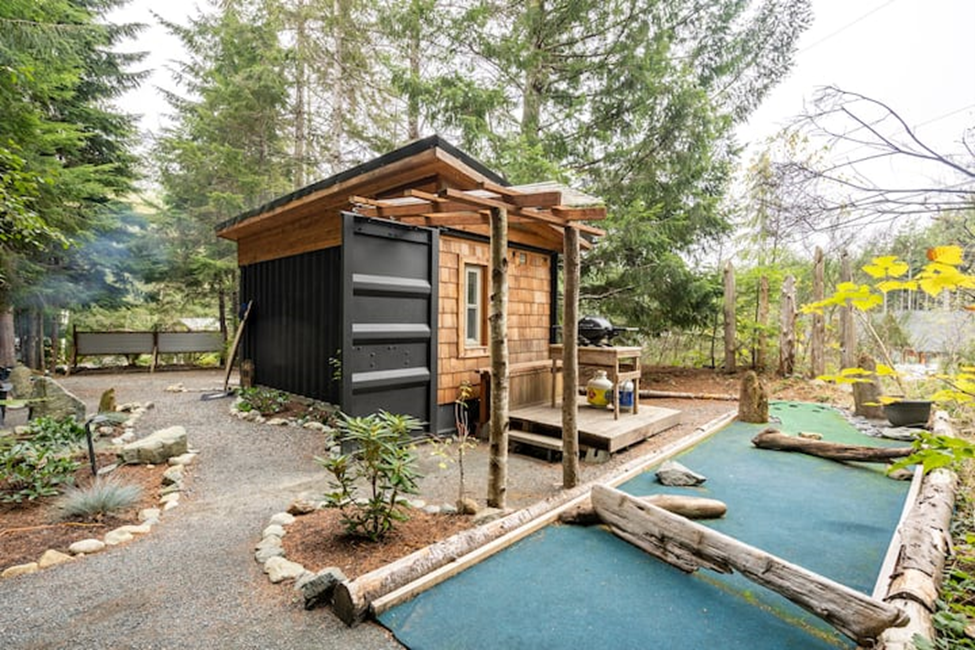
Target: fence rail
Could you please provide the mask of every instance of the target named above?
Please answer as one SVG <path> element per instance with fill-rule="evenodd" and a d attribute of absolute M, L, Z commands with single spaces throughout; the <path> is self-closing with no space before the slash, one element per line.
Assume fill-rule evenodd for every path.
<path fill-rule="evenodd" d="M 87 356 L 110 356 L 121 355 L 126 356 L 147 354 L 152 355 L 151 370 L 155 369 L 160 354 L 169 354 L 223 352 L 225 343 L 220 332 L 171 332 L 149 331 L 81 331 L 73 329 L 73 355 L 72 366 L 77 368 L 79 358 Z"/>

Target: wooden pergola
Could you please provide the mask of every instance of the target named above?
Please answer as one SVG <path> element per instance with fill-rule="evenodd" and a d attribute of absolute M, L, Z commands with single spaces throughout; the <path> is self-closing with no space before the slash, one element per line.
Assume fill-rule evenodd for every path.
<path fill-rule="evenodd" d="M 563 437 L 563 486 L 567 489 L 579 484 L 576 386 L 578 382 L 578 334 L 574 325 L 578 320 L 581 232 L 600 237 L 606 232 L 581 222 L 605 219 L 606 209 L 593 198 L 554 183 L 509 187 L 481 181 L 477 189 L 463 190 L 449 188 L 433 193 L 410 189 L 400 196 L 373 198 L 350 196 L 354 211 L 365 216 L 430 227 L 484 227 L 491 246 L 491 291 L 489 316 L 491 369 L 488 506 L 504 508 L 506 501 L 509 412 L 509 371 L 507 333 L 508 289 L 508 227 L 530 231 L 546 239 L 558 237 L 564 242 L 563 363 L 562 431 Z"/>

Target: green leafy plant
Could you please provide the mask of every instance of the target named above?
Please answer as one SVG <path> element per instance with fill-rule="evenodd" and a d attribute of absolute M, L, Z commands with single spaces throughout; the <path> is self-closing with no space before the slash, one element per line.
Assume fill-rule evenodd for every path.
<path fill-rule="evenodd" d="M 911 443 L 914 449 L 913 453 L 892 464 L 888 469 L 888 473 L 918 464 L 922 465 L 924 473 L 942 467 L 950 467 L 969 459 L 975 458 L 975 445 L 964 439 L 950 436 L 938 435 L 919 430 L 917 438 Z"/>
<path fill-rule="evenodd" d="M 408 515 L 400 501 L 401 495 L 418 493 L 417 481 L 420 477 L 416 470 L 416 458 L 412 448 L 410 433 L 421 428 L 420 421 L 410 416 L 380 411 L 369 416 L 355 417 L 340 414 L 337 424 L 343 446 L 354 449 L 348 453 L 316 460 L 334 479 L 330 484 L 333 491 L 325 495 L 325 507 L 338 508 L 342 511 L 342 523 L 350 535 L 367 538 L 373 541 L 381 539 L 393 529 L 395 522 L 408 520 Z"/>
<path fill-rule="evenodd" d="M 130 508 L 136 505 L 141 497 L 142 491 L 137 485 L 124 484 L 114 479 L 104 479 L 98 478 L 88 486 L 81 488 L 72 486 L 67 489 L 59 504 L 64 518 L 79 518 L 99 520 L 106 515 L 113 514 Z"/>
<path fill-rule="evenodd" d="M 466 494 L 465 467 L 464 463 L 466 450 L 476 448 L 477 441 L 470 427 L 469 417 L 470 401 L 473 396 L 473 386 L 465 380 L 458 388 L 458 396 L 454 403 L 454 408 L 456 435 L 445 438 L 431 437 L 430 442 L 433 450 L 430 454 L 439 458 L 439 467 L 444 470 L 449 462 L 454 462 L 453 449 L 456 442 L 456 452 L 459 474 L 458 500 L 463 500 Z"/>
<path fill-rule="evenodd" d="M 255 387 L 238 389 L 238 396 L 240 400 L 237 409 L 246 412 L 255 411 L 263 415 L 271 415 L 282 412 L 288 405 L 292 397 L 284 391 L 260 386 Z"/>
<path fill-rule="evenodd" d="M 80 444 L 85 438 L 85 428 L 70 417 L 59 420 L 48 417 L 39 417 L 29 423 L 27 430 L 23 437 L 31 440 L 34 444 L 50 448 L 68 448 Z"/>
<path fill-rule="evenodd" d="M 0 453 L 0 501 L 7 503 L 19 503 L 57 495 L 61 485 L 71 481 L 80 464 L 62 449 L 54 448 L 22 439 Z"/>

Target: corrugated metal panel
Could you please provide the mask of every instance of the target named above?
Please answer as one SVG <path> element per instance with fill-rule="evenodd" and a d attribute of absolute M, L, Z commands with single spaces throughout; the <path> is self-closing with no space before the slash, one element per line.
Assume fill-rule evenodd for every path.
<path fill-rule="evenodd" d="M 158 332 L 158 350 L 159 354 L 221 351 L 223 347 L 223 340 L 220 332 Z"/>
<path fill-rule="evenodd" d="M 344 339 L 343 411 L 351 415 L 366 415 L 381 409 L 396 413 L 412 415 L 429 424 L 429 430 L 436 431 L 437 319 L 438 234 L 435 230 L 364 218 L 346 213 L 343 217 Z"/>
<path fill-rule="evenodd" d="M 77 332 L 76 343 L 78 355 L 143 354 L 152 354 L 154 344 L 154 332 Z"/>
<path fill-rule="evenodd" d="M 241 300 L 254 300 L 252 314 L 244 333 L 242 358 L 254 360 L 255 368 L 255 382 L 339 405 L 341 396 L 340 383 L 332 381 L 333 369 L 329 362 L 330 357 L 338 357 L 342 342 L 341 297 L 341 248 L 336 247 L 241 267 Z"/>

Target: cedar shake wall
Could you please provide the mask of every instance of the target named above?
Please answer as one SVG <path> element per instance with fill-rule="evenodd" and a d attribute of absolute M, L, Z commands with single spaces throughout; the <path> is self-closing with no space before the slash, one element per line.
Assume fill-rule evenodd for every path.
<path fill-rule="evenodd" d="M 464 320 L 463 285 L 465 264 L 481 265 L 484 269 L 483 283 L 489 285 L 490 243 L 457 238 L 442 233 L 440 240 L 440 274 L 438 363 L 439 367 L 438 404 L 450 404 L 456 400 L 460 384 L 465 379 L 477 386 L 479 381 L 478 370 L 488 368 L 490 364 L 488 345 L 472 348 L 465 346 L 463 329 Z M 547 360 L 550 340 L 551 257 L 547 254 L 509 248 L 509 300 L 508 313 L 509 361 L 512 365 L 532 361 Z M 483 320 L 486 337 L 486 320 L 489 298 L 486 288 L 483 298 L 485 312 Z"/>

